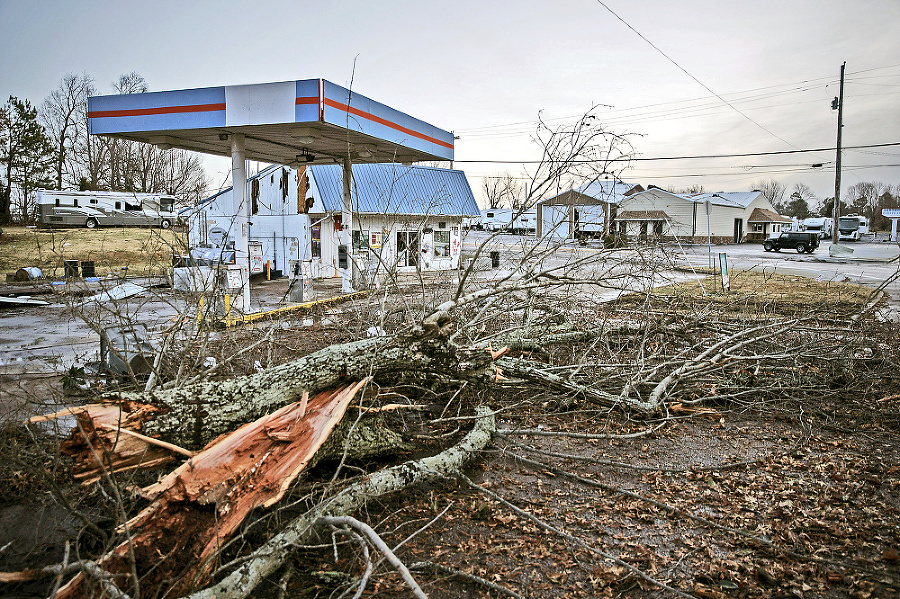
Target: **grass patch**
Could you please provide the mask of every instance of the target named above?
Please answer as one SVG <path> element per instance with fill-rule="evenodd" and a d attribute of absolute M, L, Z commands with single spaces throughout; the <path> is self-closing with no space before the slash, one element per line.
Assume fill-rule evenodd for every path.
<path fill-rule="evenodd" d="M 62 276 L 65 260 L 94 261 L 97 275 L 117 274 L 122 267 L 127 267 L 130 274 L 160 274 L 170 267 L 172 255 L 186 253 L 188 233 L 171 229 L 165 230 L 154 228 L 100 228 L 92 230 L 84 228 L 56 229 L 38 229 L 22 227 L 4 227 L 0 242 L 0 273 L 13 273 L 22 267 L 39 267 L 47 278 Z"/>

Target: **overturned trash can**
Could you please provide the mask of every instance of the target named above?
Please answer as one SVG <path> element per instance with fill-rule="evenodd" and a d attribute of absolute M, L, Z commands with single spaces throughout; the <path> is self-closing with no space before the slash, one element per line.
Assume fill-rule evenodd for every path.
<path fill-rule="evenodd" d="M 24 281 L 35 280 L 43 278 L 43 273 L 38 267 L 25 267 L 17 270 L 14 277 L 16 281 Z"/>

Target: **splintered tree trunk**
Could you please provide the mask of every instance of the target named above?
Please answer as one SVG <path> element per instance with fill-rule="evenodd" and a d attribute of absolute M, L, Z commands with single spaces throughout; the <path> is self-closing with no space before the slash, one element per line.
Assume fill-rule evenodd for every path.
<path fill-rule="evenodd" d="M 128 538 L 100 559 L 102 567 L 122 580 L 137 574 L 139 582 L 120 583 L 121 588 L 140 587 L 143 596 L 179 596 L 205 580 L 215 565 L 215 557 L 253 508 L 269 508 L 280 500 L 343 416 L 351 400 L 369 380 L 364 379 L 354 385 L 303 398 L 220 438 L 155 484 L 141 492 L 153 502 L 123 526 Z M 80 574 L 59 590 L 57 597 L 64 599 L 91 595 L 87 580 Z"/>
<path fill-rule="evenodd" d="M 217 584 L 195 593 L 188 599 L 242 599 L 249 596 L 260 582 L 280 568 L 297 547 L 315 541 L 315 521 L 325 516 L 338 516 L 351 514 L 371 499 L 401 490 L 414 485 L 452 475 L 489 443 L 496 428 L 494 413 L 484 405 L 476 409 L 475 426 L 459 444 L 436 455 L 406 463 L 373 473 L 285 526 L 282 531 L 250 556 L 233 572 Z"/>

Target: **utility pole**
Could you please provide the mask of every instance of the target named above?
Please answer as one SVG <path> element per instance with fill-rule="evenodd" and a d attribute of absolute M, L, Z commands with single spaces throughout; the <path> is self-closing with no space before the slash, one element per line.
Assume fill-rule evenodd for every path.
<path fill-rule="evenodd" d="M 836 160 L 835 193 L 833 211 L 833 224 L 832 229 L 833 243 L 837 243 L 839 234 L 838 223 L 840 216 L 841 164 L 842 115 L 843 104 L 844 77 L 846 61 L 841 65 L 840 78 L 839 97 L 835 97 L 832 103 L 832 109 L 838 109 L 838 115 L 837 137 Z"/>

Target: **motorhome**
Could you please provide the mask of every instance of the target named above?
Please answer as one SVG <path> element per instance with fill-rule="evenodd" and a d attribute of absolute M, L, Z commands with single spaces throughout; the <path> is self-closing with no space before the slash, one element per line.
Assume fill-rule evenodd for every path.
<path fill-rule="evenodd" d="M 826 239 L 832 237 L 833 225 L 833 219 L 825 217 L 812 217 L 801 220 L 799 230 L 817 233 L 820 239 Z"/>
<path fill-rule="evenodd" d="M 838 241 L 857 241 L 861 239 L 863 235 L 868 234 L 868 221 L 866 217 L 855 214 L 851 214 L 840 217 L 838 221 Z"/>
<path fill-rule="evenodd" d="M 157 194 L 114 192 L 86 192 L 39 190 L 37 200 L 39 212 L 39 223 L 45 226 L 83 226 L 91 229 L 102 226 L 153 226 L 168 229 L 176 220 L 177 215 L 174 210 L 176 197 Z"/>
<path fill-rule="evenodd" d="M 512 221 L 514 215 L 514 211 L 510 209 L 495 208 L 481 209 L 480 223 L 480 227 L 484 230 L 493 232 L 503 230 L 509 232 Z"/>

